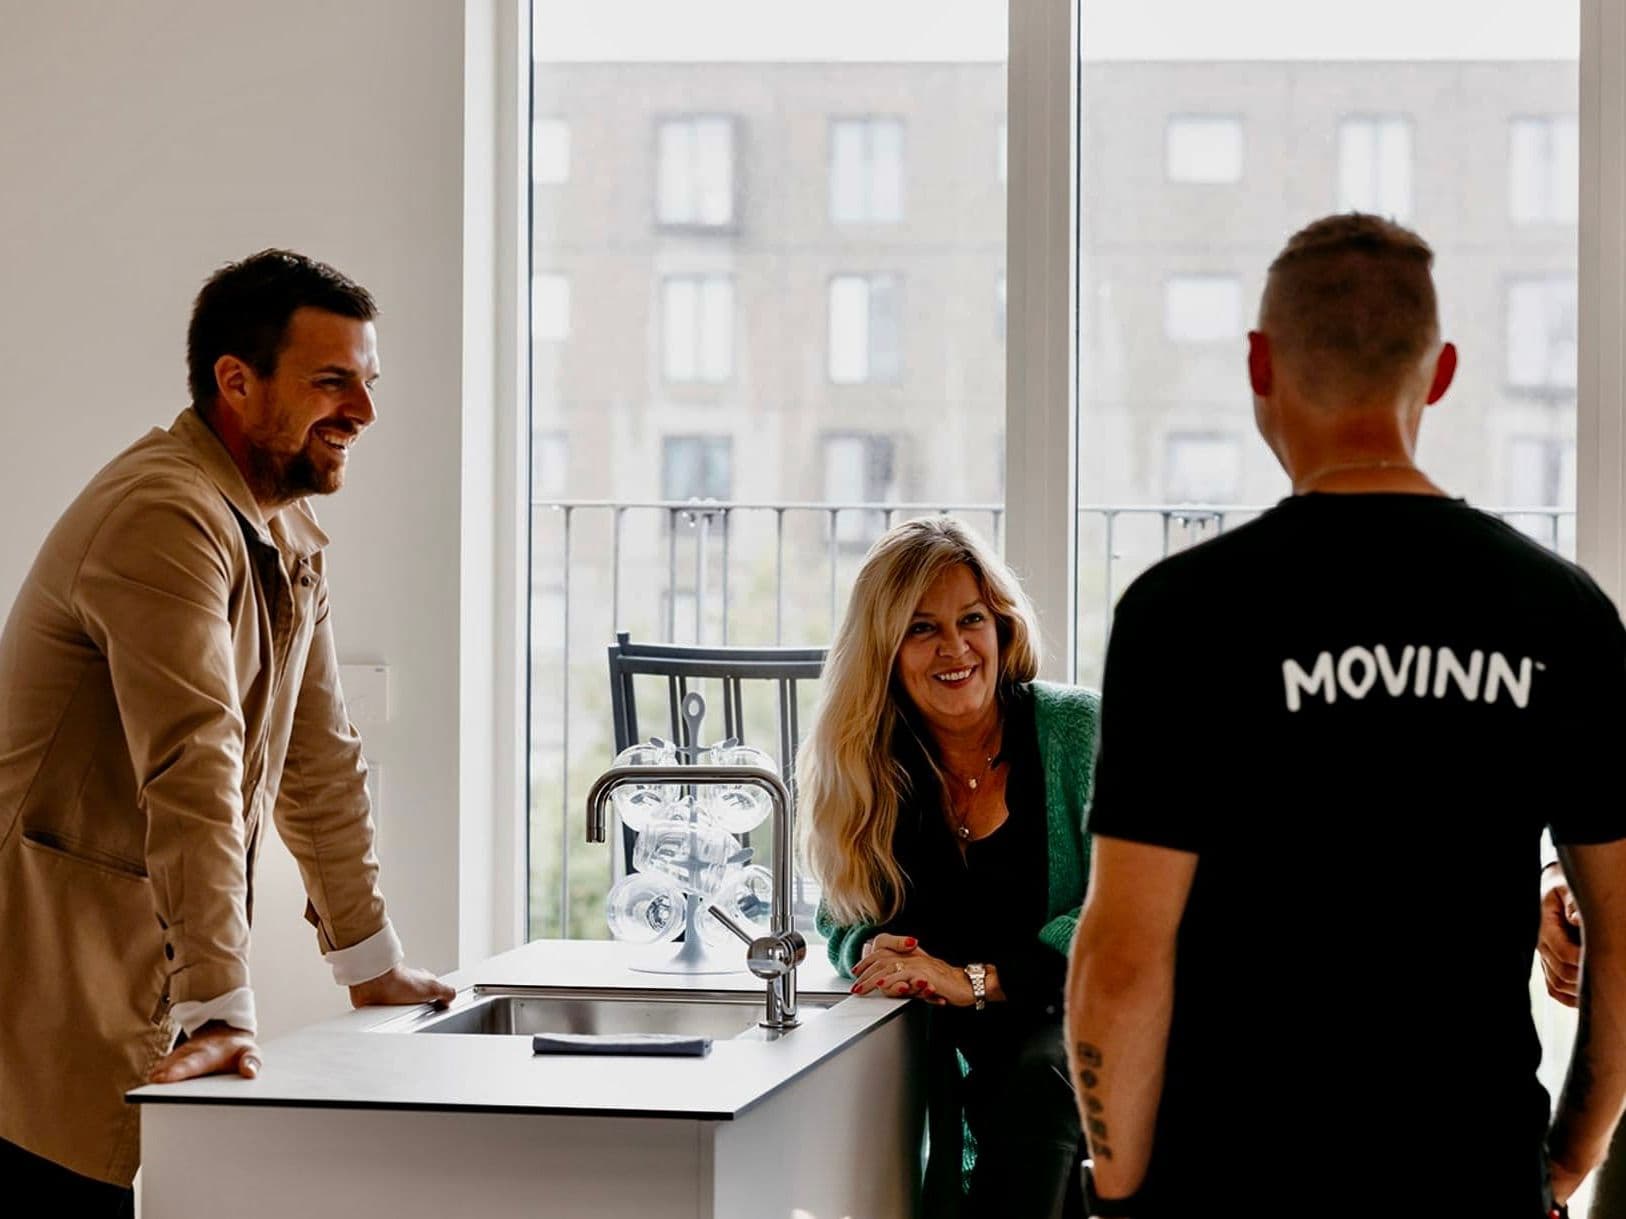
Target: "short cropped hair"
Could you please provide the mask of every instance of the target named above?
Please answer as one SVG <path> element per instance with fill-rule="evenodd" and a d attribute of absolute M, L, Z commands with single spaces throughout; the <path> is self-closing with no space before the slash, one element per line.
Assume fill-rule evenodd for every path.
<path fill-rule="evenodd" d="M 1438 304 L 1432 276 L 1433 250 L 1420 235 L 1388 219 L 1360 213 L 1347 213 L 1319 219 L 1292 236 L 1270 267 L 1261 307 L 1260 325 L 1277 353 L 1293 367 L 1308 397 L 1321 402 L 1368 396 L 1395 388 L 1439 340 Z"/>
<path fill-rule="evenodd" d="M 287 250 L 267 249 L 220 269 L 206 282 L 195 300 L 188 331 L 187 352 L 189 386 L 193 407 L 206 417 L 218 396 L 214 368 L 221 355 L 232 355 L 246 362 L 260 378 L 274 375 L 289 322 L 296 309 L 310 307 L 366 322 L 376 318 L 376 304 L 367 290 L 328 265 Z"/>

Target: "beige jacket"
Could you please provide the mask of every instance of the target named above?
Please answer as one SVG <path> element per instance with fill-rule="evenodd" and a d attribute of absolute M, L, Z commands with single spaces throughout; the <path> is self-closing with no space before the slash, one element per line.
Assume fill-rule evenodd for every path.
<path fill-rule="evenodd" d="M 353 946 L 386 928 L 360 744 L 347 719 L 330 628 L 321 549 L 327 540 L 302 502 L 264 519 L 227 451 L 190 409 L 167 432 L 155 429 L 98 473 L 49 534 L 0 635 L 0 1136 L 84 1175 L 128 1186 L 139 1162 L 138 1109 L 122 1099 L 173 1044 L 172 1003 L 210 1000 L 246 985 L 254 858 L 268 809 L 300 866 L 322 952 Z"/>

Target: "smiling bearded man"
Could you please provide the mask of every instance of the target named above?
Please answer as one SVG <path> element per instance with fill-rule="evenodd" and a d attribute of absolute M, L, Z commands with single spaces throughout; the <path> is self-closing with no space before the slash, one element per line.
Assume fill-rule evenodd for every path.
<path fill-rule="evenodd" d="M 139 1152 L 138 1109 L 122 1101 L 129 1088 L 219 1072 L 256 1076 L 260 1062 L 247 964 L 254 861 L 268 812 L 299 863 L 320 948 L 355 1006 L 448 1000 L 453 992 L 426 972 L 406 968 L 380 893 L 360 742 L 348 724 L 329 616 L 322 533 L 304 498 L 340 488 L 353 442 L 373 421 L 378 362 L 371 295 L 328 266 L 274 249 L 221 269 L 198 294 L 187 339 L 192 407 L 112 460 L 74 501 L 47 538 L 0 637 L 0 987 L 13 999 L 0 1014 L 0 1176 L 56 1214 L 129 1215 Z"/>

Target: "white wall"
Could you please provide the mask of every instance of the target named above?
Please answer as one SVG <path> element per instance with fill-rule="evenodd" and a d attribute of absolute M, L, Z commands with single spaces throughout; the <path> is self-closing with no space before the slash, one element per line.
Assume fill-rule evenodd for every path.
<path fill-rule="evenodd" d="M 44 533 L 87 477 L 151 425 L 166 426 L 185 403 L 184 334 L 192 295 L 219 264 L 276 244 L 329 261 L 367 286 L 380 302 L 381 418 L 354 454 L 348 487 L 317 506 L 329 535 L 335 626 L 342 659 L 389 664 L 394 719 L 367 744 L 387 773 L 381 818 L 384 889 L 411 960 L 441 971 L 455 966 L 459 939 L 459 619 L 464 207 L 464 8 L 462 0 L 140 0 L 0 0 L 0 538 L 0 609 L 7 609 Z M 265 1033 L 277 1033 L 344 1004 L 319 962 L 291 860 L 279 844 L 267 844 L 256 906 L 254 973 Z"/>

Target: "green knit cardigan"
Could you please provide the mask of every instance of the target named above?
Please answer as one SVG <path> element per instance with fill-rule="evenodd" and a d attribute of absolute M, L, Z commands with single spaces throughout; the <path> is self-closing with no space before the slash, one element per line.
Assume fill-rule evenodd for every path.
<path fill-rule="evenodd" d="M 1045 682 L 1032 683 L 1039 750 L 1044 772 L 1048 829 L 1048 920 L 1037 933 L 1042 942 L 1064 956 L 1068 954 L 1083 900 L 1089 860 L 1089 846 L 1083 827 L 1092 792 L 1100 700 L 1095 691 Z M 815 926 L 826 939 L 830 962 L 849 979 L 866 943 L 877 930 L 873 923 L 838 925 L 821 902 Z"/>

